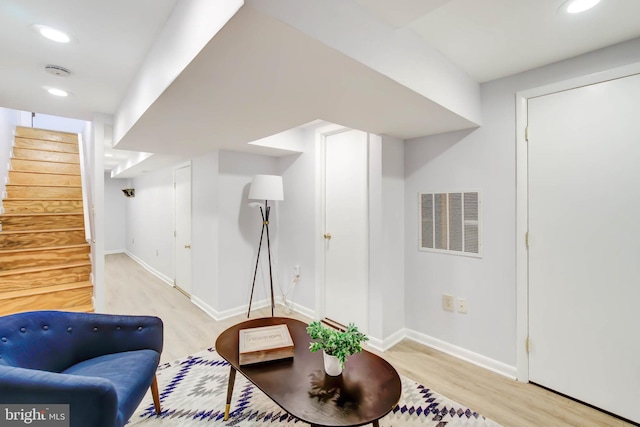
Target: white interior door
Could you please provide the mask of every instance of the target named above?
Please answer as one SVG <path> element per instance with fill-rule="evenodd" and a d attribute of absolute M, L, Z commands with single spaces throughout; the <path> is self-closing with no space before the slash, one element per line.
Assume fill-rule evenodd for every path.
<path fill-rule="evenodd" d="M 325 136 L 325 305 L 325 317 L 344 325 L 354 323 L 363 331 L 367 331 L 368 297 L 368 165 L 367 133 L 350 129 L 346 132 Z"/>
<path fill-rule="evenodd" d="M 530 337 L 529 380 L 640 423 L 640 341 L 638 305 L 640 301 L 640 140 L 637 123 L 640 116 L 640 75 L 628 77 L 530 99 L 528 103 L 529 215 L 529 331 Z"/>
<path fill-rule="evenodd" d="M 191 171 L 191 165 L 186 165 L 175 170 L 175 252 L 176 256 L 175 275 L 175 286 L 184 293 L 190 296 L 192 292 L 191 279 Z"/>

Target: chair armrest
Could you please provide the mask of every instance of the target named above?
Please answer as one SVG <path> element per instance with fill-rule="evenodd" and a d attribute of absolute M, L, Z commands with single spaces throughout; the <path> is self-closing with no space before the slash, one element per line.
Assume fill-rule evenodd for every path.
<path fill-rule="evenodd" d="M 7 404 L 70 404 L 71 427 L 93 426 L 98 427 L 114 427 L 118 409 L 117 394 L 114 386 L 110 381 L 100 378 L 71 375 L 4 366 L 0 366 L 0 403 Z"/>

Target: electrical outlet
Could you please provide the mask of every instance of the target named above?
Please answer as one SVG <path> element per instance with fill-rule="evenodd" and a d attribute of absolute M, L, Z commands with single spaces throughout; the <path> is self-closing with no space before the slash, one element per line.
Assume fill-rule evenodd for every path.
<path fill-rule="evenodd" d="M 442 306 L 443 310 L 453 312 L 454 310 L 454 297 L 450 295 L 443 294 L 442 297 Z"/>
<path fill-rule="evenodd" d="M 458 298 L 457 300 L 458 306 L 457 304 L 457 309 L 458 313 L 465 314 L 467 313 L 467 304 L 466 299 L 462 298 Z"/>

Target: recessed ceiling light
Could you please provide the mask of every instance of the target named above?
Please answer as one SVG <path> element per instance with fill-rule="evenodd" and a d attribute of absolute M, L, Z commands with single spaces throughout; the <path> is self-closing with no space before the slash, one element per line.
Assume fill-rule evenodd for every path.
<path fill-rule="evenodd" d="M 573 14 L 580 13 L 592 8 L 598 4 L 601 0 L 571 0 L 564 2 L 560 9 L 568 13 Z"/>
<path fill-rule="evenodd" d="M 57 88 L 49 88 L 48 91 L 51 95 L 59 96 L 60 97 L 64 97 L 68 96 L 68 92 L 65 91 Z"/>
<path fill-rule="evenodd" d="M 33 27 L 43 36 L 50 40 L 55 41 L 61 43 L 67 43 L 71 40 L 70 36 L 63 32 L 57 29 L 48 26 L 42 25 L 34 25 Z"/>

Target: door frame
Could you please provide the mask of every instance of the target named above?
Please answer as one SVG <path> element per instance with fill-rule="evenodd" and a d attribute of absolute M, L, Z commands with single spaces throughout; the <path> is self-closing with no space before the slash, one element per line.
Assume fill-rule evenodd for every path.
<path fill-rule="evenodd" d="M 341 125 L 333 124 L 315 129 L 315 148 L 316 162 L 315 185 L 315 222 L 314 226 L 315 232 L 314 244 L 315 254 L 315 281 L 316 285 L 315 290 L 315 320 L 320 320 L 324 318 L 326 313 L 326 309 L 325 268 L 326 258 L 324 234 L 326 221 L 325 210 L 325 177 L 326 147 L 325 142 L 327 137 L 348 131 L 355 130 Z M 369 307 L 368 303 L 369 297 L 369 280 L 367 280 L 367 286 L 365 292 L 366 310 L 368 319 Z M 366 325 L 359 325 L 361 330 L 368 330 L 368 321 Z M 369 152 L 369 136 L 367 136 L 367 152 Z M 367 223 L 366 227 L 369 231 L 369 218 L 367 218 Z M 370 167 L 368 157 L 367 159 L 367 171 Z M 367 237 L 367 248 L 369 248 L 370 243 Z M 367 191 L 368 205 L 370 204 L 369 196 Z M 369 259 L 369 250 L 367 250 L 367 256 Z M 369 268 L 367 268 L 367 274 L 369 274 Z"/>
<path fill-rule="evenodd" d="M 178 256 L 177 253 L 178 250 L 177 245 L 177 237 L 176 233 L 177 229 L 177 214 L 176 191 L 176 170 L 189 167 L 191 172 L 189 175 L 190 187 L 190 212 L 191 214 L 190 223 L 191 235 L 192 233 L 192 219 L 193 215 L 192 210 L 193 203 L 192 178 L 192 161 L 188 161 L 177 165 L 173 169 L 173 185 L 174 189 L 173 196 L 173 225 L 174 245 L 173 243 L 174 251 L 174 273 L 173 284 L 174 288 L 184 294 L 187 298 L 191 299 L 193 295 L 193 282 L 191 279 L 190 288 L 190 295 L 176 284 L 177 274 L 177 260 Z M 191 263 L 190 267 L 192 270 L 193 263 L 191 255 Z"/>
<path fill-rule="evenodd" d="M 528 332 L 529 328 L 529 301 L 528 296 L 529 286 L 528 279 L 529 275 L 528 262 L 527 234 L 528 230 L 528 150 L 526 136 L 528 121 L 528 99 L 626 77 L 640 73 L 640 62 L 629 65 L 582 76 L 527 90 L 516 93 L 516 358 L 517 380 L 523 382 L 529 382 Z"/>

